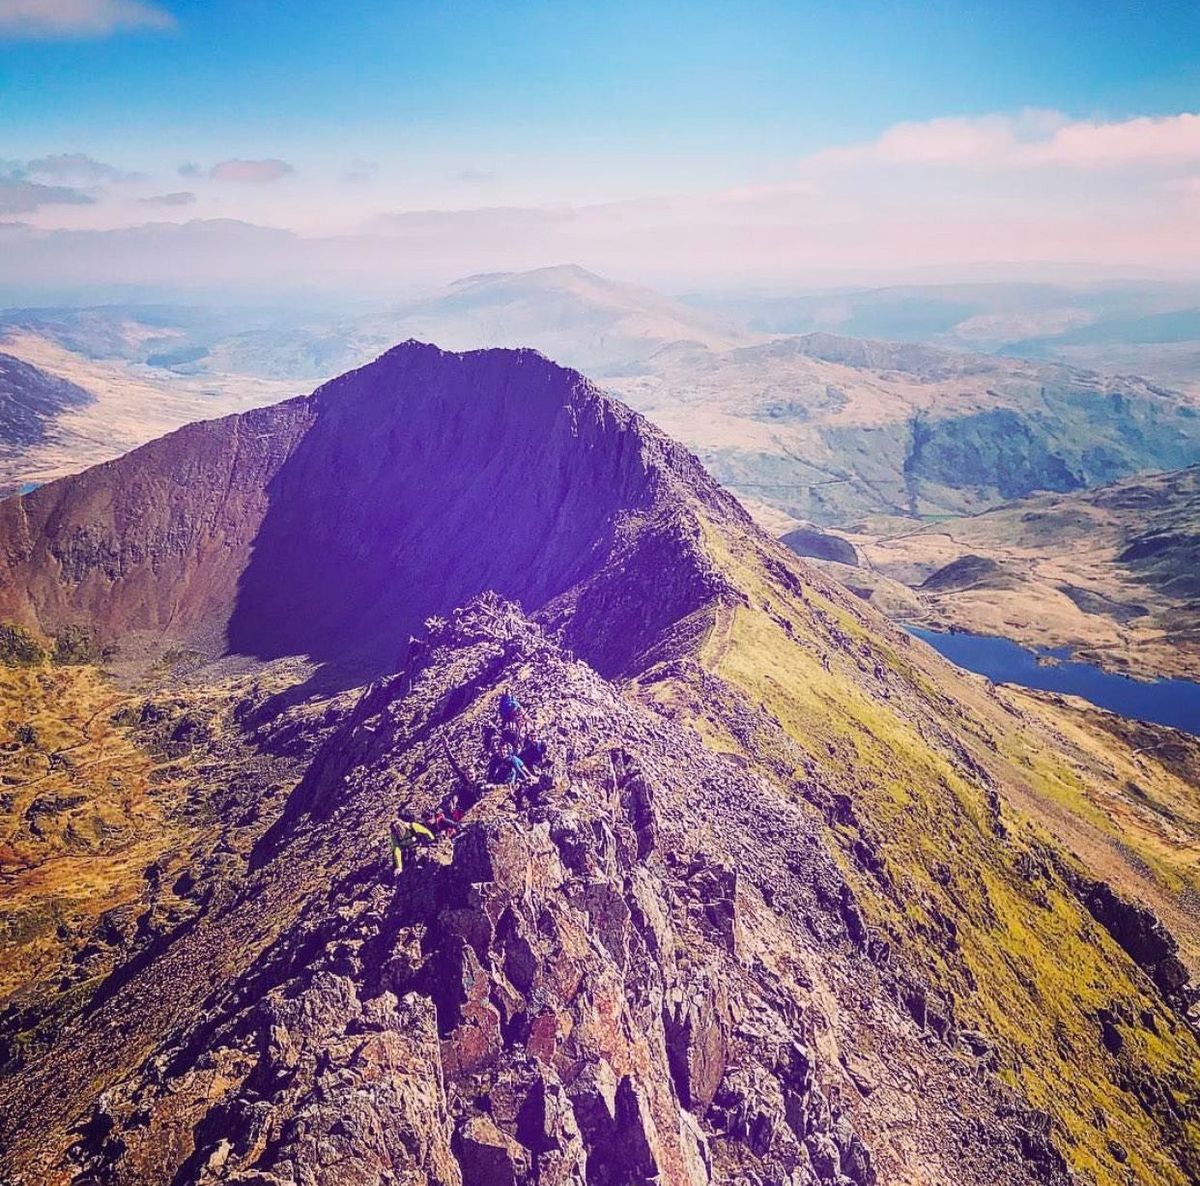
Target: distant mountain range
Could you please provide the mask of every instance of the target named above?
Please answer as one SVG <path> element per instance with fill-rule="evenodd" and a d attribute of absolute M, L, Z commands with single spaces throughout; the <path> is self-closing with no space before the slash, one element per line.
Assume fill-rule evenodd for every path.
<path fill-rule="evenodd" d="M 1040 489 L 1075 490 L 1143 471 L 1180 467 L 1196 461 L 1200 398 L 1138 378 L 1113 378 L 1047 361 L 1025 362 L 977 351 L 1004 343 L 995 318 L 1028 336 L 1071 294 L 1035 286 L 974 286 L 934 293 L 906 289 L 816 298 L 786 314 L 753 317 L 744 302 L 713 311 L 564 265 L 528 273 L 474 276 L 418 299 L 366 307 L 313 310 L 130 307 L 6 311 L 0 321 L 12 352 L 88 390 L 108 392 L 104 420 L 122 430 L 110 432 L 97 416 L 81 434 L 73 464 L 70 443 L 0 467 L 0 488 L 43 479 L 115 453 L 185 421 L 266 402 L 368 361 L 396 339 L 414 337 L 452 347 L 529 346 L 590 373 L 699 452 L 712 471 L 779 530 L 803 522 L 847 525 L 868 514 L 944 515 L 975 511 Z M 946 337 L 912 311 L 930 300 L 959 326 L 974 318 L 973 354 L 932 345 L 856 338 L 820 331 L 777 338 L 767 332 L 816 320 L 896 332 L 906 328 Z M 1136 295 L 1116 290 L 1084 297 L 1085 311 L 1058 321 L 1074 325 Z"/>
<path fill-rule="evenodd" d="M 1072 286 L 1028 283 L 946 284 L 719 298 L 697 294 L 688 300 L 756 331 L 772 335 L 819 332 L 903 342 L 923 342 L 952 349 L 1061 361 L 1084 369 L 1139 375 L 1165 384 L 1189 387 L 1200 383 L 1200 285 L 1193 283 L 1111 282 Z"/>
<path fill-rule="evenodd" d="M 763 339 L 727 320 L 649 289 L 610 281 L 571 264 L 521 273 L 497 273 L 468 277 L 421 298 L 364 307 L 320 310 L 230 309 L 118 306 L 89 309 L 12 310 L 0 313 L 0 332 L 23 331 L 50 338 L 63 347 L 94 358 L 118 358 L 184 374 L 219 373 L 292 380 L 322 380 L 373 358 L 400 339 L 416 338 L 458 349 L 497 346 L 532 347 L 563 363 L 600 377 L 636 366 L 665 345 L 683 342 L 718 351 Z"/>

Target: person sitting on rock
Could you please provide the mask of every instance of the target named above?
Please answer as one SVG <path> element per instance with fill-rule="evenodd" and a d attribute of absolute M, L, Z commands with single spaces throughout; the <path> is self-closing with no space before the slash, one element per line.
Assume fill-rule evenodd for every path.
<path fill-rule="evenodd" d="M 535 769 L 547 765 L 547 752 L 548 748 L 546 742 L 538 738 L 531 728 L 525 736 L 524 742 L 517 754 L 521 760 L 529 769 Z"/>
<path fill-rule="evenodd" d="M 392 823 L 390 830 L 394 875 L 399 876 L 403 868 L 403 853 L 415 849 L 418 845 L 427 846 L 437 842 L 433 832 L 423 824 L 416 821 L 402 819 Z"/>
<path fill-rule="evenodd" d="M 510 743 L 502 740 L 496 744 L 487 774 L 487 782 L 496 785 L 513 785 L 535 782 L 534 777 Z"/>
<path fill-rule="evenodd" d="M 506 692 L 501 696 L 499 708 L 503 735 L 516 750 L 520 748 L 530 728 L 528 714 L 513 694 Z"/>

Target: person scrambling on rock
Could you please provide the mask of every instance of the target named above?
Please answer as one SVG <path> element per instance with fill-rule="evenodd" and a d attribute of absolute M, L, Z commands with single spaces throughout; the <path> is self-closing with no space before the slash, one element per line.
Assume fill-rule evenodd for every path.
<path fill-rule="evenodd" d="M 525 736 L 523 744 L 518 752 L 518 756 L 525 766 L 531 770 L 543 767 L 548 764 L 548 748 L 546 742 L 538 738 L 531 728 Z"/>
<path fill-rule="evenodd" d="M 535 778 L 525 763 L 516 752 L 512 744 L 501 739 L 495 745 L 487 774 L 487 782 L 494 785 L 515 785 L 534 782 Z"/>
<path fill-rule="evenodd" d="M 501 720 L 502 734 L 515 750 L 520 749 L 530 729 L 528 714 L 514 695 L 507 691 L 502 694 L 499 704 L 499 712 Z"/>
<path fill-rule="evenodd" d="M 399 876 L 403 869 L 403 858 L 405 852 L 413 850 L 419 846 L 428 846 L 436 843 L 436 836 L 428 827 L 416 821 L 402 819 L 392 824 L 390 830 L 394 875 Z"/>
<path fill-rule="evenodd" d="M 437 836 L 445 836 L 453 841 L 461 832 L 461 812 L 455 807 L 447 805 L 438 808 L 424 819 L 425 826 Z"/>

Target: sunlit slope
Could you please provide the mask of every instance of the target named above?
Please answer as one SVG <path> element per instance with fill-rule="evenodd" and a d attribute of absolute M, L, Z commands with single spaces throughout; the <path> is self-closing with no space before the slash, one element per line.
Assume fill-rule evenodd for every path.
<path fill-rule="evenodd" d="M 704 537 L 715 562 L 746 596 L 714 614 L 701 666 L 729 683 L 718 692 L 695 670 L 670 664 L 647 674 L 643 691 L 688 717 L 714 743 L 769 771 L 823 819 L 861 903 L 873 941 L 889 943 L 894 959 L 934 988 L 928 998 L 916 989 L 912 1005 L 936 1035 L 952 1025 L 979 1033 L 1003 1077 L 1053 1117 L 1053 1139 L 1087 1182 L 1184 1183 L 1200 1172 L 1200 1049 L 1190 1028 L 1081 901 L 1087 878 L 1112 879 L 1116 845 L 1097 869 L 1087 865 L 1095 845 L 1073 842 L 1083 808 L 1055 797 L 1055 787 L 1082 783 L 1117 793 L 1130 746 L 1114 737 L 1111 751 L 1064 744 L 1059 721 L 1032 699 L 1019 707 L 984 690 L 983 682 L 955 674 L 926 648 L 859 609 L 842 592 L 797 580 L 796 570 L 762 542 L 711 531 Z M 1120 871 L 1121 892 L 1161 903 L 1163 886 L 1152 869 L 1141 876 L 1131 856 Z M 1048 804 L 1058 809 L 1056 846 L 1039 820 Z M 1164 771 L 1175 796 L 1188 797 L 1185 779 Z M 1193 933 L 1183 935 L 1193 962 L 1198 952 Z"/>

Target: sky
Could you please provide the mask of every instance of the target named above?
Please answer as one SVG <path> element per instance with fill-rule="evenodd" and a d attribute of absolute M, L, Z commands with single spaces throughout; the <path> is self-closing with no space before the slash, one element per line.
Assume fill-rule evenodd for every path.
<path fill-rule="evenodd" d="M 678 286 L 795 285 L 865 276 L 969 275 L 983 264 L 1033 272 L 1054 265 L 1163 274 L 1200 272 L 1200 4 L 1093 0 L 927 3 L 553 2 L 179 0 L 0 0 L 0 266 L 19 281 L 80 285 L 155 283 L 393 285 L 486 270 L 575 262 L 628 279 Z"/>

